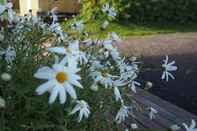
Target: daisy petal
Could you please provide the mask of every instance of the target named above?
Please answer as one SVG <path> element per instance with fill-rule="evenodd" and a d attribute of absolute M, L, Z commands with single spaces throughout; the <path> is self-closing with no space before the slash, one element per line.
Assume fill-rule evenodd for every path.
<path fill-rule="evenodd" d="M 55 85 L 54 81 L 50 80 L 52 81 L 49 81 L 39 86 L 36 90 L 37 94 L 40 95 L 44 94 L 44 93 L 54 87 Z"/>
<path fill-rule="evenodd" d="M 49 104 L 50 104 L 54 103 L 56 99 L 59 92 L 59 86 L 58 88 L 57 86 L 53 88 L 49 99 Z"/>
<path fill-rule="evenodd" d="M 59 97 L 60 103 L 63 104 L 67 101 L 66 100 L 67 96 L 64 88 L 60 88 Z"/>
<path fill-rule="evenodd" d="M 43 67 L 39 69 L 34 75 L 35 78 L 42 79 L 50 79 L 54 78 L 54 71 L 48 67 Z"/>
<path fill-rule="evenodd" d="M 51 47 L 53 48 L 48 48 L 48 51 L 61 54 L 64 55 L 62 54 L 66 54 L 66 51 L 64 47 Z"/>
<path fill-rule="evenodd" d="M 83 87 L 78 81 L 74 80 L 70 79 L 72 80 L 70 80 L 72 84 L 80 88 L 84 88 Z"/>
<path fill-rule="evenodd" d="M 71 115 L 76 113 L 76 112 L 80 110 L 80 106 L 78 105 L 76 105 L 70 114 L 71 114 Z"/>
<path fill-rule="evenodd" d="M 60 64 L 63 65 L 65 65 L 66 64 L 68 60 L 67 56 L 66 56 L 61 60 Z"/>
<path fill-rule="evenodd" d="M 69 94 L 73 99 L 77 99 L 77 96 L 75 91 L 72 86 L 73 85 L 68 84 L 70 83 L 65 83 L 64 86 L 67 93 L 69 93 Z"/>
<path fill-rule="evenodd" d="M 59 64 L 55 64 L 54 63 L 53 68 L 56 72 L 62 72 L 64 68 L 65 67 Z"/>

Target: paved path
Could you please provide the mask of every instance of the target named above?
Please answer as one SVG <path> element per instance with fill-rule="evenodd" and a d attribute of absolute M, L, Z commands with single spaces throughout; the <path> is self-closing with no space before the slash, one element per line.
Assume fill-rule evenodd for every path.
<path fill-rule="evenodd" d="M 151 93 L 152 92 L 160 97 L 169 101 L 193 113 L 197 114 L 197 33 L 175 33 L 177 34 L 158 35 L 138 37 L 131 37 L 127 39 L 123 42 L 118 44 L 118 46 L 122 54 L 129 56 L 142 56 L 142 59 L 145 65 L 149 67 L 157 67 L 161 66 L 161 62 L 165 57 L 165 55 L 169 55 L 171 60 L 176 60 L 176 63 L 179 68 L 175 75 L 177 80 L 172 80 L 167 83 L 160 80 L 162 72 L 158 71 L 151 71 L 143 74 L 142 78 L 148 81 L 152 81 L 154 84 L 154 88 L 151 89 Z"/>
<path fill-rule="evenodd" d="M 177 54 L 192 53 L 197 52 L 197 33 L 175 33 L 177 34 L 158 35 L 148 36 L 136 37 L 132 37 L 128 38 L 122 43 L 121 43 L 118 45 L 122 52 L 126 55 L 134 54 L 135 55 L 155 56 L 159 55 L 163 55 L 168 54 L 168 55 Z"/>

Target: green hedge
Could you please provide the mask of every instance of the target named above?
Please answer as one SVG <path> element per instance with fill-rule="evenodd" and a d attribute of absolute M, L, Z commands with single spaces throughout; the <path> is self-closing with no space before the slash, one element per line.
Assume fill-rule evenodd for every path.
<path fill-rule="evenodd" d="M 197 22 L 197 0 L 122 0 L 121 5 L 124 6 L 130 4 L 130 7 L 126 8 L 125 9 L 124 11 L 120 12 L 120 16 L 123 17 L 124 17 L 125 13 L 128 13 L 130 16 L 130 20 L 132 20 L 136 22 L 140 22 L 147 23 L 151 22 L 168 23 L 180 23 Z"/>
<path fill-rule="evenodd" d="M 112 3 L 113 6 L 118 10 L 119 14 L 119 20 L 123 20 L 127 19 L 134 22 L 141 23 L 161 23 L 159 24 L 168 23 L 182 23 L 180 24 L 191 22 L 197 22 L 197 0 L 101 0 L 103 4 L 104 1 Z M 101 8 L 101 3 L 97 2 L 97 6 L 93 5 L 90 1 L 95 4 L 96 3 L 92 2 L 97 0 L 88 0 L 90 2 L 84 2 L 84 6 L 82 7 L 86 7 L 85 12 L 88 13 L 86 4 L 89 3 L 88 8 L 90 8 L 88 15 L 91 16 L 95 14 L 96 13 L 91 14 L 90 12 L 91 12 L 95 9 Z"/>

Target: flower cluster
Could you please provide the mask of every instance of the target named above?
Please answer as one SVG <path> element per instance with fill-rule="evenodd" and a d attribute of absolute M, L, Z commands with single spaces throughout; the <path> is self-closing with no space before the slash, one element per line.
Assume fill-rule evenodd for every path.
<path fill-rule="evenodd" d="M 102 11 L 108 15 L 110 17 L 114 19 L 115 18 L 117 14 L 114 8 L 112 7 L 110 7 L 109 3 L 106 3 L 104 6 L 103 4 Z"/>
<path fill-rule="evenodd" d="M 167 82 L 169 79 L 170 76 L 173 80 L 174 79 L 176 78 L 169 72 L 172 71 L 176 71 L 177 70 L 177 66 L 173 65 L 175 64 L 175 61 L 173 61 L 169 63 L 168 64 L 169 58 L 167 55 L 165 60 L 163 60 L 164 64 L 163 62 L 162 66 L 164 69 L 164 71 L 162 75 L 162 80 L 165 79 L 166 79 Z"/>
<path fill-rule="evenodd" d="M 109 33 L 108 37 L 101 40 L 91 40 L 88 36 L 82 37 L 74 37 L 64 32 L 61 26 L 58 22 L 58 18 L 56 15 L 56 8 L 51 11 L 52 23 L 44 23 L 40 17 L 33 16 L 30 12 L 23 17 L 17 16 L 13 14 L 11 3 L 8 3 L 8 5 L 0 7 L 0 13 L 8 9 L 9 15 L 9 23 L 13 23 L 14 26 L 10 33 L 17 38 L 12 39 L 13 43 L 17 43 L 17 45 L 7 46 L 6 48 L 0 49 L 0 55 L 7 64 L 12 65 L 15 59 L 23 59 L 14 63 L 16 64 L 27 61 L 31 54 L 36 53 L 32 58 L 37 63 L 43 59 L 47 61 L 47 65 L 38 64 L 35 68 L 39 67 L 35 73 L 34 71 L 34 77 L 45 82 L 36 88 L 36 92 L 39 96 L 49 92 L 49 104 L 53 104 L 58 100 L 60 103 L 65 105 L 68 112 L 69 116 L 78 114 L 78 122 L 79 122 L 90 117 L 95 111 L 96 105 L 97 107 L 100 102 L 99 109 L 109 109 L 117 111 L 117 113 L 114 119 L 118 123 L 125 121 L 127 117 L 132 116 L 134 107 L 130 101 L 128 103 L 127 94 L 132 93 L 137 93 L 137 88 L 142 85 L 138 81 L 138 77 L 140 70 L 140 61 L 135 57 L 129 60 L 121 56 L 117 47 L 116 44 L 120 42 L 121 38 L 114 32 Z M 37 32 L 44 36 L 49 36 L 49 38 L 54 40 L 50 43 L 45 41 L 40 45 L 35 46 L 30 41 L 25 39 L 25 37 L 29 37 L 28 33 L 34 33 L 35 29 L 40 30 Z M 174 66 L 175 62 L 168 63 L 168 58 L 167 56 L 162 65 L 164 70 L 162 78 L 168 81 L 169 77 L 174 78 L 170 71 L 174 71 L 178 68 Z M 83 20 L 79 20 L 70 25 L 71 29 L 78 31 L 82 35 L 85 31 Z M 103 6 L 102 11 L 112 18 L 116 17 L 116 10 L 108 4 Z M 150 107 L 150 118 L 153 119 L 158 112 L 154 109 Z M 6 81 L 10 80 L 13 76 L 5 74 L 1 77 Z M 103 25 L 101 25 L 101 29 L 106 29 L 109 23 L 107 20 L 104 20 Z M 37 52 L 40 48 L 47 52 L 47 55 L 40 54 Z M 56 56 L 53 64 L 52 56 Z M 95 101 L 98 100 L 94 106 L 94 94 L 95 96 Z M 46 44 L 50 45 L 46 49 Z M 23 43 L 29 43 L 26 45 Z M 31 39 L 35 39 L 30 37 Z"/>
<path fill-rule="evenodd" d="M 40 95 L 44 94 L 46 92 L 50 92 L 49 102 L 50 104 L 54 103 L 57 98 L 59 98 L 60 103 L 63 104 L 68 100 L 68 94 L 76 104 L 73 110 L 70 114 L 76 114 L 79 110 L 79 117 L 78 121 L 88 117 L 90 113 L 91 105 L 89 106 L 87 102 L 83 99 L 81 101 L 79 92 L 86 92 L 86 90 L 100 91 L 102 87 L 102 89 L 111 91 L 113 94 L 111 97 L 118 103 L 120 103 L 120 109 L 116 117 L 117 122 L 119 123 L 125 120 L 129 115 L 131 111 L 125 104 L 123 96 L 123 92 L 127 89 L 128 84 L 135 93 L 135 85 L 140 85 L 134 80 L 137 78 L 139 70 L 138 66 L 138 62 L 134 61 L 128 61 L 120 56 L 120 54 L 115 44 L 121 40 L 116 33 L 112 32 L 109 37 L 103 40 L 94 42 L 90 45 L 83 44 L 83 42 L 79 40 L 67 40 L 66 44 L 63 46 L 58 45 L 47 49 L 50 52 L 55 55 L 58 55 L 58 58 L 55 63 L 51 67 L 45 66 L 41 67 L 34 75 L 35 78 L 47 80 L 45 83 L 40 85 L 36 90 L 37 94 Z M 84 26 L 81 22 L 77 22 L 71 25 L 72 29 L 82 31 Z M 81 72 L 89 72 L 87 78 L 81 77 Z M 88 79 L 86 78 L 90 79 L 89 85 L 83 85 L 81 82 Z M 54 24 L 52 22 L 52 27 Z M 56 17 L 53 18 L 56 19 Z"/>

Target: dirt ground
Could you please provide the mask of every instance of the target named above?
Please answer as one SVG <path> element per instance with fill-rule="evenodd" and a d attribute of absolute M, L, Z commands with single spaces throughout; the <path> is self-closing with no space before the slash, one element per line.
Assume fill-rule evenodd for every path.
<path fill-rule="evenodd" d="M 162 72 L 160 71 L 156 71 L 152 70 L 142 74 L 142 79 L 147 81 L 151 81 L 154 83 L 154 87 L 150 91 L 154 94 L 162 98 L 187 110 L 196 114 L 197 116 L 197 33 L 175 33 L 177 34 L 158 35 L 138 37 L 131 37 L 126 39 L 118 44 L 118 46 L 123 55 L 132 56 L 140 56 L 146 67 L 157 68 L 161 66 L 162 61 L 165 57 L 165 55 L 169 55 L 170 60 L 176 60 L 176 64 L 178 67 L 178 71 L 173 74 L 177 77 L 175 80 L 171 80 L 167 83 L 160 80 Z"/>

